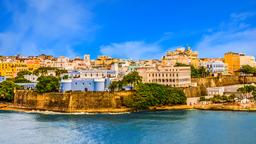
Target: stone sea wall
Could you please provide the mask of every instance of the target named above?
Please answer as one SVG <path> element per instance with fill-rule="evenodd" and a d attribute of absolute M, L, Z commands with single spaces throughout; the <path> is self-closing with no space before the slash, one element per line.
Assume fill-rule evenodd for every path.
<path fill-rule="evenodd" d="M 15 106 L 21 108 L 40 110 L 44 110 L 62 112 L 84 112 L 89 110 L 92 111 L 96 111 L 110 109 L 115 109 L 122 108 L 122 103 L 123 98 L 132 95 L 132 92 L 117 92 L 113 93 L 107 92 L 84 92 L 62 93 L 49 93 L 41 94 L 36 92 L 30 91 L 24 91 L 20 90 L 15 92 L 14 105 Z"/>

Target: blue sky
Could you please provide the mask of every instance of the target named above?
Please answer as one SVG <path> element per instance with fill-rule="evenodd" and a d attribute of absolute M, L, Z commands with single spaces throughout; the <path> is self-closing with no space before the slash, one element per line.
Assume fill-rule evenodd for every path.
<path fill-rule="evenodd" d="M 108 55 L 121 58 L 141 59 L 160 58 L 168 50 L 172 50 L 178 47 L 188 45 L 200 53 L 200 57 L 222 57 L 224 53 L 228 51 L 243 52 L 247 54 L 256 56 L 256 0 L 250 0 L 164 0 L 39 0 L 0 0 L 0 55 L 14 55 L 18 54 L 27 55 L 37 55 L 43 53 L 58 56 L 62 55 L 71 57 L 80 56 L 84 54 L 90 54 L 93 59 L 98 55 Z"/>

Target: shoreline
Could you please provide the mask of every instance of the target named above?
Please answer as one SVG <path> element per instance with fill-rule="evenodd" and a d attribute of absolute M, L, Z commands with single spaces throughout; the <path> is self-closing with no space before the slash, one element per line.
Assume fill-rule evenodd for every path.
<path fill-rule="evenodd" d="M 69 114 L 80 115 L 85 114 L 89 115 L 100 114 L 126 114 L 134 112 L 138 112 L 128 108 L 118 108 L 98 109 L 79 110 L 73 111 L 58 111 L 50 110 L 34 109 L 18 107 L 14 106 L 11 104 L 0 104 L 0 111 L 7 111 L 20 112 L 31 113 L 50 114 Z M 255 105 L 251 106 L 243 106 L 235 104 L 209 104 L 207 105 L 195 105 L 191 106 L 187 105 L 183 105 L 165 106 L 158 106 L 150 107 L 148 111 L 163 111 L 182 110 L 190 110 L 219 111 L 223 111 L 252 112 L 256 112 L 256 107 Z"/>

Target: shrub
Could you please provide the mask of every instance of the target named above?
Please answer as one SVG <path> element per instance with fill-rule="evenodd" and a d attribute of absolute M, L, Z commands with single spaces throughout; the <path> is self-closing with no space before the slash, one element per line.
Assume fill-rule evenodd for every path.
<path fill-rule="evenodd" d="M 59 79 L 55 77 L 51 76 L 42 76 L 38 78 L 38 82 L 36 86 L 36 91 L 40 93 L 52 92 L 56 92 L 59 91 L 59 85 L 60 87 Z"/>
<path fill-rule="evenodd" d="M 141 84 L 143 83 L 137 85 L 136 90 L 134 96 L 130 97 L 125 100 L 125 104 L 129 107 L 139 110 L 143 109 L 147 109 L 151 106 L 168 105 L 185 104 L 186 102 L 186 97 L 183 91 L 177 88 L 173 88 L 158 84 L 152 83 Z"/>

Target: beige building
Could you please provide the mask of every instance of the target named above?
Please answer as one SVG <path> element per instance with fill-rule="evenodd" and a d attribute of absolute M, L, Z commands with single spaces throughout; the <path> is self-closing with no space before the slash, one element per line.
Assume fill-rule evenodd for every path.
<path fill-rule="evenodd" d="M 245 65 L 249 65 L 253 67 L 256 66 L 255 63 L 255 57 L 253 56 L 247 56 L 243 54 L 241 54 L 240 57 L 240 64 L 241 66 Z"/>
<path fill-rule="evenodd" d="M 142 81 L 145 83 L 156 83 L 168 86 L 175 87 L 189 87 L 191 84 L 191 71 L 190 67 L 183 67 L 165 66 L 159 66 L 157 67 L 149 67 L 137 68 L 137 70 L 140 76 L 142 76 Z"/>
<path fill-rule="evenodd" d="M 198 52 L 192 51 L 190 47 L 186 47 L 188 48 L 179 48 L 174 51 L 168 51 L 165 56 L 163 56 L 162 60 L 162 64 L 165 65 L 169 66 L 171 65 L 175 65 L 176 63 L 180 63 L 190 65 L 194 65 L 192 66 L 198 67 L 199 65 L 199 63 Z"/>

